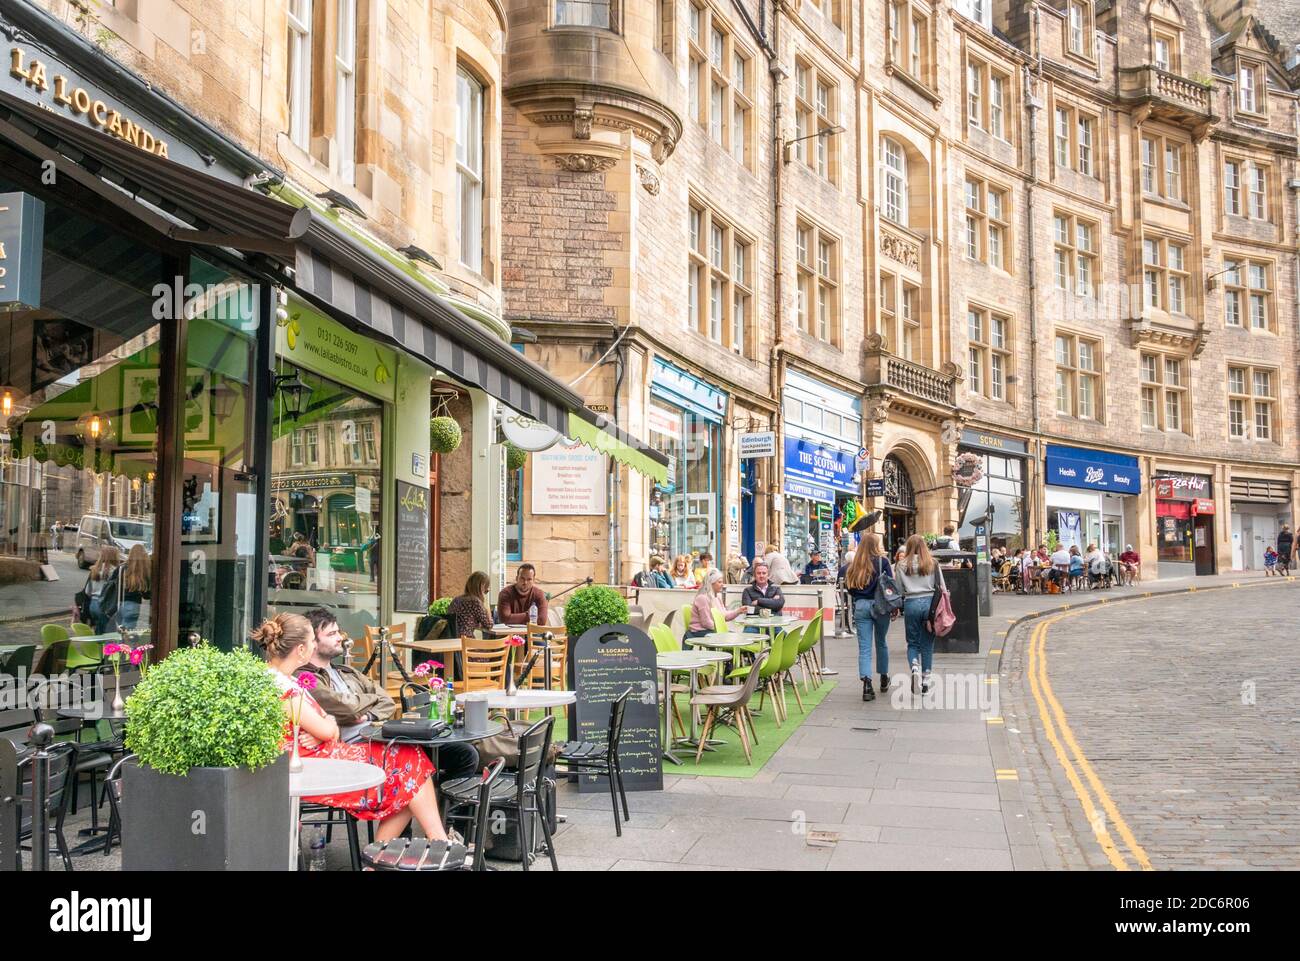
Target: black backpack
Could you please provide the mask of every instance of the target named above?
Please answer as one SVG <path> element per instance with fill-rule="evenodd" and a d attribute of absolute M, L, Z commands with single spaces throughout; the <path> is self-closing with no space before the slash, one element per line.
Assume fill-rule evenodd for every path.
<path fill-rule="evenodd" d="M 877 569 L 875 597 L 873 601 L 873 613 L 879 617 L 883 617 L 903 608 L 904 598 L 894 578 L 889 574 Z"/>

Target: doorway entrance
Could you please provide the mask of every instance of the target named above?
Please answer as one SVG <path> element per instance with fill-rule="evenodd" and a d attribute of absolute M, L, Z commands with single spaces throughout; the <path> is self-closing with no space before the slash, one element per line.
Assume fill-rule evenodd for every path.
<path fill-rule="evenodd" d="M 886 548 L 891 557 L 915 531 L 915 495 L 913 483 L 905 467 L 895 455 L 887 455 L 882 464 L 882 472 L 885 485 L 885 532 Z"/>

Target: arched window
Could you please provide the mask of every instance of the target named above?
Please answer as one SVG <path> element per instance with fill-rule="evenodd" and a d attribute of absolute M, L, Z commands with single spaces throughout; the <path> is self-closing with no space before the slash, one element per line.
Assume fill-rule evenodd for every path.
<path fill-rule="evenodd" d="M 906 224 L 907 194 L 907 162 L 902 146 L 897 142 L 888 138 L 882 138 L 881 145 L 882 195 L 883 202 L 882 211 L 886 218 L 900 224 Z"/>

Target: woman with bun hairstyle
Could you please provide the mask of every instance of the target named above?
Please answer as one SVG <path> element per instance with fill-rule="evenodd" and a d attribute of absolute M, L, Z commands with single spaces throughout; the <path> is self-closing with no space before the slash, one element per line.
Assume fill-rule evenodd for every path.
<path fill-rule="evenodd" d="M 417 746 L 341 742 L 337 724 L 317 703 L 308 691 L 303 691 L 299 730 L 299 755 L 359 761 L 382 767 L 387 775 L 378 800 L 375 790 L 306 798 L 310 802 L 347 810 L 360 820 L 379 820 L 375 840 L 387 841 L 401 834 L 414 817 L 430 840 L 447 840 L 431 776 L 435 771 L 428 757 Z M 293 673 L 310 661 L 316 645 L 315 633 L 308 619 L 298 614 L 280 613 L 249 634 L 261 648 L 278 685 L 284 693 L 286 721 L 284 747 L 288 748 L 292 733 L 290 693 L 298 687 Z"/>

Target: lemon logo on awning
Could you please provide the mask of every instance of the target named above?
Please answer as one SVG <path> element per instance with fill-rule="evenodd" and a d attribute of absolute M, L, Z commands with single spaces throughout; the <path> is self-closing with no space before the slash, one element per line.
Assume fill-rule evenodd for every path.
<path fill-rule="evenodd" d="M 290 351 L 296 347 L 297 336 L 301 333 L 301 325 L 298 319 L 299 315 L 295 314 L 278 317 L 276 322 L 278 327 L 285 329 L 286 335 L 286 341 Z"/>
<path fill-rule="evenodd" d="M 388 383 L 391 379 L 391 373 L 385 364 L 382 356 L 377 348 L 375 348 L 376 362 L 374 376 L 376 383 Z"/>

